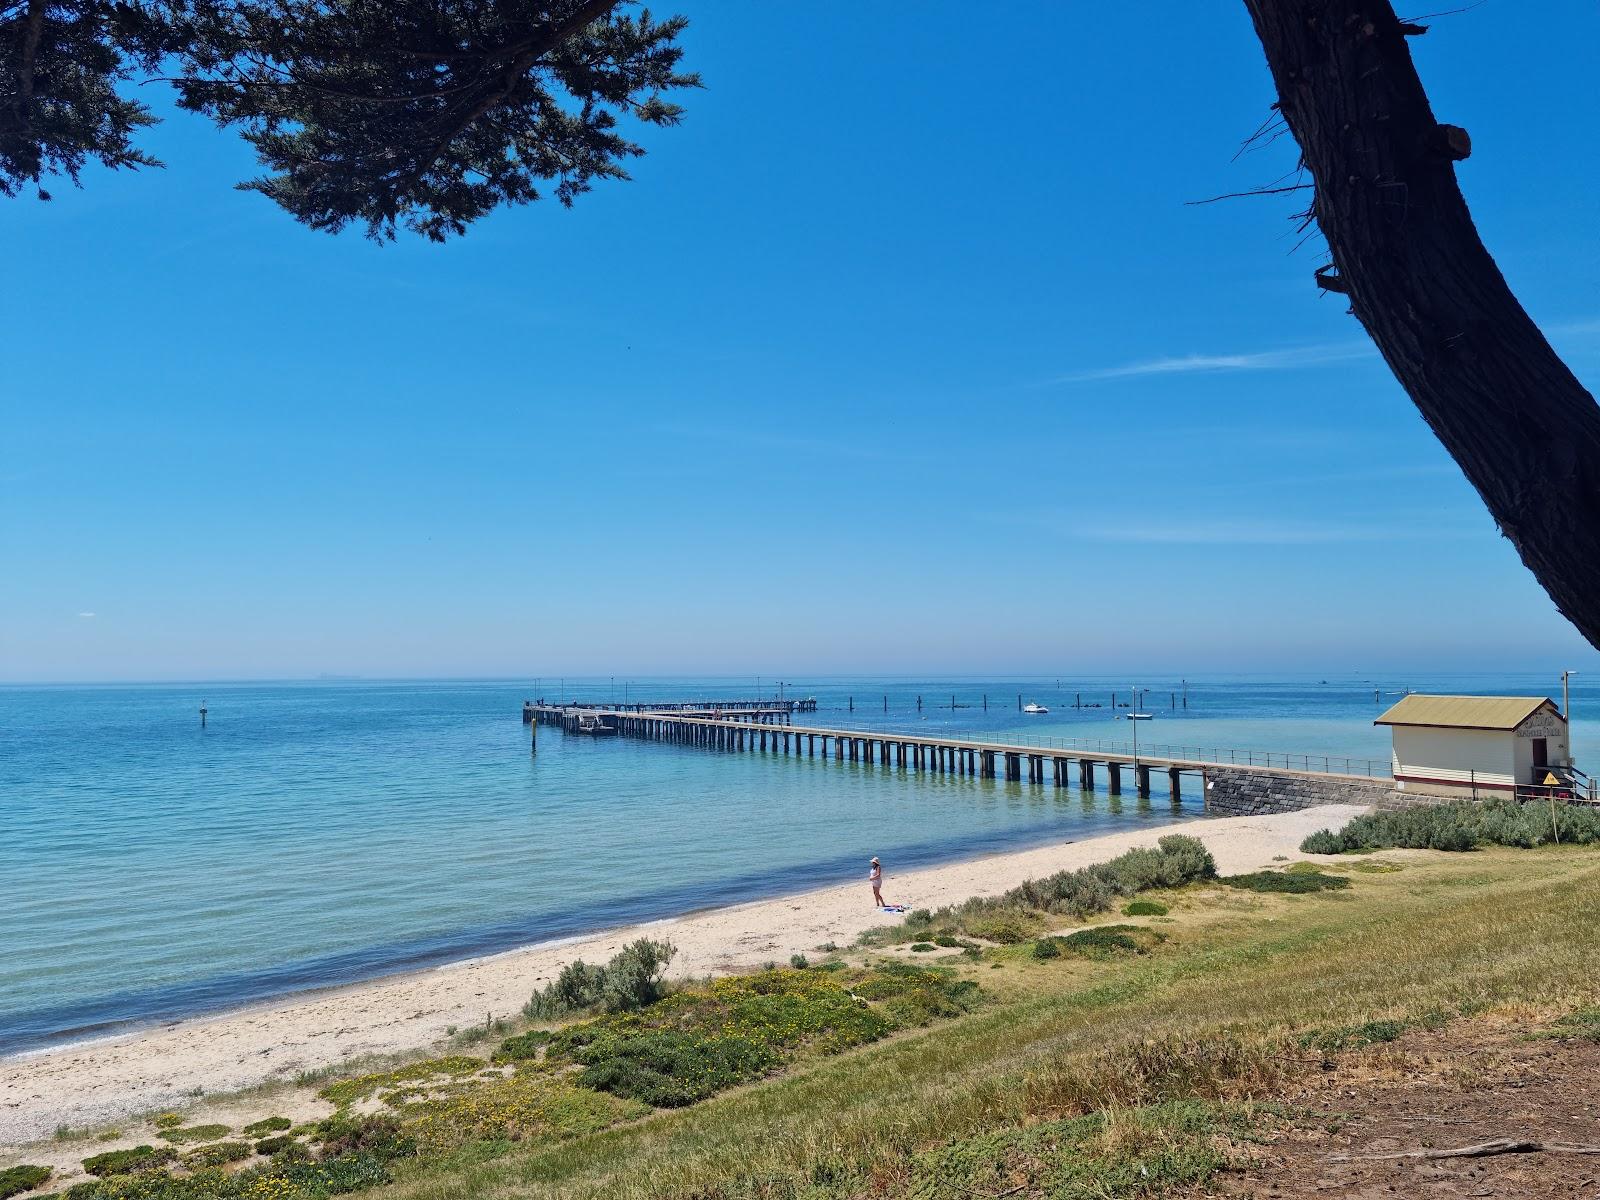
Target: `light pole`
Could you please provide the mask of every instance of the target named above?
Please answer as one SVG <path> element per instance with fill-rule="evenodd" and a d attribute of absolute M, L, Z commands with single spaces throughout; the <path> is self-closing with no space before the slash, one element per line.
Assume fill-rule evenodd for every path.
<path fill-rule="evenodd" d="M 1570 730 L 1570 699 L 1569 680 L 1571 676 L 1580 672 L 1568 669 L 1562 672 L 1561 676 L 1563 693 L 1562 714 L 1568 721 Z"/>

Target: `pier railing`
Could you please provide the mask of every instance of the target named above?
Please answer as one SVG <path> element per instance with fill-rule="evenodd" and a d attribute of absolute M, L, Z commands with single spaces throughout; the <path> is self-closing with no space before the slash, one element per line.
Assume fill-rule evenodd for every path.
<path fill-rule="evenodd" d="M 1349 756 L 1145 742 L 1141 739 L 1136 749 L 1141 757 L 1292 770 L 1365 776 L 1375 778 L 1392 778 L 1392 761 Z M 1002 736 L 1010 743 L 1076 752 L 1107 752 L 1126 755 L 1134 754 L 1133 742 L 1114 739 L 1066 738 L 1018 734 Z"/>

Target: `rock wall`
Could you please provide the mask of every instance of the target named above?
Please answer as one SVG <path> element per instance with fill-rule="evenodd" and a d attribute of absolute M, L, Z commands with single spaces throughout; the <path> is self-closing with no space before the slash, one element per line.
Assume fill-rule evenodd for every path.
<path fill-rule="evenodd" d="M 1250 815 L 1286 812 L 1330 804 L 1362 804 L 1391 808 L 1439 802 L 1441 797 L 1397 790 L 1393 781 L 1385 779 L 1362 780 L 1345 777 L 1243 770 L 1228 767 L 1207 769 L 1206 808 L 1217 815 Z"/>

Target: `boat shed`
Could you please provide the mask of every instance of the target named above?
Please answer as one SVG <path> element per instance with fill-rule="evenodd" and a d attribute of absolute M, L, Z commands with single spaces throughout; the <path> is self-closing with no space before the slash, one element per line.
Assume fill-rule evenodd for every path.
<path fill-rule="evenodd" d="M 1400 788 L 1447 795 L 1475 795 L 1485 792 L 1515 793 L 1518 788 L 1549 786 L 1552 774 L 1564 785 L 1571 778 L 1567 720 L 1553 701 L 1543 697 L 1490 697 L 1409 694 L 1374 721 L 1392 728 L 1392 772 Z"/>

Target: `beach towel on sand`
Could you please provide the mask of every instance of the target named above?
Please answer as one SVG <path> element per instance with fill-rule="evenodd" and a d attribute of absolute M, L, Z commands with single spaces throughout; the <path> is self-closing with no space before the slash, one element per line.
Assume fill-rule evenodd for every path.
<path fill-rule="evenodd" d="M 888 913 L 903 913 L 907 911 L 906 905 L 896 904 L 882 906 L 880 911 Z"/>

